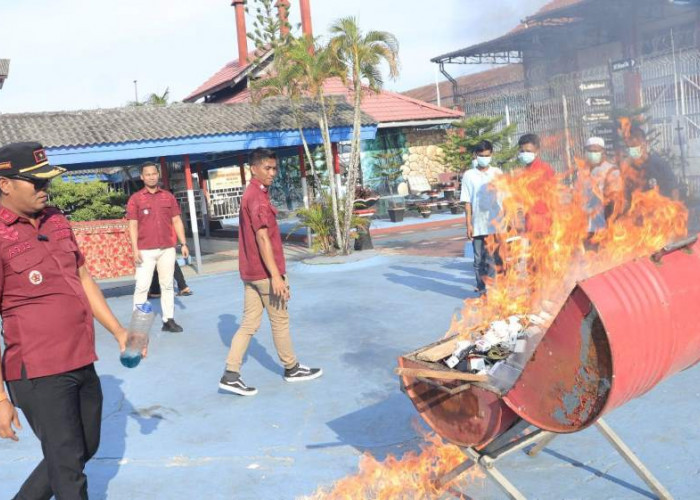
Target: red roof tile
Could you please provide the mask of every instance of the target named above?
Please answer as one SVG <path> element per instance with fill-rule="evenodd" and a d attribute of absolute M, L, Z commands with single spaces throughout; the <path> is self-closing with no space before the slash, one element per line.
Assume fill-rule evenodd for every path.
<path fill-rule="evenodd" d="M 369 92 L 364 96 L 361 108 L 363 112 L 374 118 L 379 123 L 388 123 L 408 121 L 455 120 L 462 118 L 464 113 L 424 102 L 398 93 L 383 90 L 379 93 Z M 324 87 L 326 95 L 343 95 L 351 102 L 351 89 L 344 85 L 339 78 L 328 79 Z M 221 102 L 228 104 L 247 101 L 251 99 L 251 90 L 247 89 Z"/>
<path fill-rule="evenodd" d="M 182 100 L 186 102 L 193 102 L 207 95 L 225 87 L 247 70 L 251 64 L 246 61 L 242 66 L 238 60 L 234 60 L 225 65 L 224 67 L 212 76 L 189 95 Z M 253 60 L 257 55 L 255 50 L 250 52 L 247 59 Z"/>

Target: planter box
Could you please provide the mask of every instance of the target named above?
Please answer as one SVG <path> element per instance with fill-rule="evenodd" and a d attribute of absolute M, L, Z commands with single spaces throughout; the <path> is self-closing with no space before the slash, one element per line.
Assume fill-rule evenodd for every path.
<path fill-rule="evenodd" d="M 391 222 L 395 223 L 398 222 L 402 222 L 404 219 L 405 209 L 403 208 L 399 208 L 395 209 L 389 209 L 388 212 Z"/>

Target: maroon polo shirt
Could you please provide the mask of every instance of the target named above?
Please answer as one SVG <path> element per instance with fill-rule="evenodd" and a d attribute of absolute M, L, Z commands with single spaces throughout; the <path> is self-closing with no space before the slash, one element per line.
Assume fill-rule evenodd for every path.
<path fill-rule="evenodd" d="M 4 207 L 0 207 L 0 259 L 2 266 L 0 281 L 0 313 L 3 323 L 4 349 L 2 366 L 4 379 L 10 381 L 20 379 L 23 364 L 28 378 L 34 378 L 62 373 L 88 365 L 97 360 L 92 310 L 77 271 L 85 261 L 66 218 L 56 208 L 47 208 L 39 217 L 37 227 Z"/>
<path fill-rule="evenodd" d="M 239 217 L 239 269 L 242 280 L 251 281 L 267 279 L 271 276 L 262 259 L 256 238 L 256 232 L 262 228 L 267 228 L 271 243 L 275 261 L 279 271 L 283 276 L 286 272 L 286 268 L 280 231 L 276 219 L 277 211 L 272 205 L 269 199 L 268 190 L 259 180 L 253 178 L 243 194 Z"/>
<path fill-rule="evenodd" d="M 142 250 L 174 247 L 177 243 L 177 238 L 172 221 L 173 217 L 181 215 L 181 211 L 175 197 L 169 192 L 159 188 L 152 194 L 145 188 L 131 196 L 127 204 L 126 213 L 127 219 L 138 221 L 138 249 Z"/>

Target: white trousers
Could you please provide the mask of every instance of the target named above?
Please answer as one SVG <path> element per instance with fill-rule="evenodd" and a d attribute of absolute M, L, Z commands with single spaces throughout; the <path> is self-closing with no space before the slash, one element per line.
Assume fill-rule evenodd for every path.
<path fill-rule="evenodd" d="M 174 294 L 173 283 L 174 269 L 176 258 L 176 251 L 174 247 L 169 248 L 141 250 L 142 262 L 136 266 L 135 278 L 136 282 L 134 297 L 134 305 L 146 302 L 155 269 L 157 269 L 161 291 L 161 299 L 162 316 L 163 322 L 174 318 Z"/>

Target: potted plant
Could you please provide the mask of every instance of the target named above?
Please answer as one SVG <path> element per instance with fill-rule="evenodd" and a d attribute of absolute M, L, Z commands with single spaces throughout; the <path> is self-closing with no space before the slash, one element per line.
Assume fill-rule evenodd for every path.
<path fill-rule="evenodd" d="M 370 188 L 359 185 L 357 185 L 355 189 L 355 193 L 354 210 L 367 210 L 372 208 L 376 204 L 380 197 L 377 193 Z"/>
<path fill-rule="evenodd" d="M 394 184 L 402 174 L 400 157 L 395 151 L 387 150 L 375 155 L 379 161 L 377 168 L 384 179 L 390 194 L 389 208 L 387 209 L 391 222 L 395 223 L 403 221 L 405 213 L 405 208 L 402 202 L 398 204 L 394 196 L 393 187 Z"/>
<path fill-rule="evenodd" d="M 429 218 L 432 212 L 432 208 L 431 208 L 430 204 L 423 203 L 418 205 L 418 210 L 420 214 L 423 218 Z"/>

